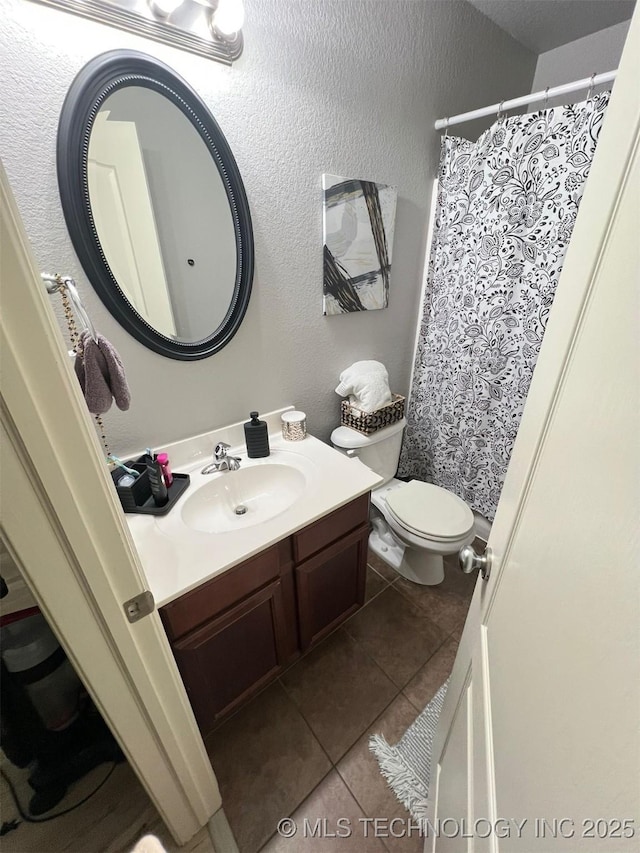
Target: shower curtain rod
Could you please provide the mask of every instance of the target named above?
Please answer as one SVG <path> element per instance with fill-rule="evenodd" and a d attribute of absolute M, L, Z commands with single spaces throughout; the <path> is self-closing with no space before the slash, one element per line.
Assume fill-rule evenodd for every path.
<path fill-rule="evenodd" d="M 435 123 L 435 129 L 440 130 L 478 118 L 500 113 L 512 109 L 574 92 L 586 88 L 592 88 L 596 86 L 614 81 L 617 74 L 617 69 L 612 71 L 594 75 L 572 82 L 527 95 L 448 118 L 439 119 Z"/>

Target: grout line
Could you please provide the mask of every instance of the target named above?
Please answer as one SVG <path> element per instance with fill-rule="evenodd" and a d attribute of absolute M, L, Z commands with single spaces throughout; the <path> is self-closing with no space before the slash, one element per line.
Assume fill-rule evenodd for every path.
<path fill-rule="evenodd" d="M 391 586 L 401 577 L 395 570 L 391 569 L 394 573 L 394 577 L 391 581 L 386 578 L 371 562 L 367 562 L 367 566 L 373 571 L 384 581 L 385 585 Z"/>
<path fill-rule="evenodd" d="M 409 703 L 416 711 L 419 715 L 424 709 L 424 707 L 421 709 L 417 707 L 417 706 L 404 691 L 404 688 L 401 692 L 401 694 Z"/>
<path fill-rule="evenodd" d="M 322 777 L 314 787 L 295 807 L 287 816 L 289 816 L 294 813 L 297 809 L 302 807 L 306 801 L 310 798 L 323 783 L 331 773 L 336 769 L 332 764 L 331 768 Z M 267 840 L 264 845 L 261 846 L 257 852 L 258 853 L 278 834 L 276 829 L 272 835 Z"/>
<path fill-rule="evenodd" d="M 324 747 L 316 735 L 304 714 L 278 677 L 267 686 L 273 687 L 277 682 L 295 711 L 299 714 L 311 737 L 317 744 L 329 763 L 329 767 L 327 771 L 310 791 L 305 795 L 301 801 L 295 803 L 291 808 L 288 814 L 280 817 L 285 817 L 291 814 L 304 803 L 332 771 L 336 769 L 334 763 Z M 261 846 L 257 849 L 256 853 L 259 853 L 271 840 L 277 834 L 277 830 L 274 831 Z M 266 688 L 258 693 L 244 708 L 248 707 L 251 703 L 267 689 Z M 210 754 L 208 759 L 212 760 Z"/>
<path fill-rule="evenodd" d="M 372 602 L 380 595 L 385 591 L 386 587 L 377 592 L 369 599 L 365 601 L 361 608 L 344 622 L 343 625 L 347 623 L 352 618 L 359 613 L 368 605 Z"/>
<path fill-rule="evenodd" d="M 282 817 L 288 817 L 294 813 L 298 808 L 302 807 L 307 800 L 313 795 L 318 788 L 325 780 L 336 768 L 332 764 L 331 768 L 322 777 L 314 787 L 288 814 Z M 270 842 L 273 839 L 278 835 L 277 828 L 256 852 L 256 853 L 260 853 Z"/>
<path fill-rule="evenodd" d="M 448 638 L 449 637 L 445 637 L 445 638 L 420 666 L 412 676 L 399 688 L 399 692 L 403 693 L 404 690 L 409 684 L 416 676 L 432 659 L 442 647 Z"/>
<path fill-rule="evenodd" d="M 376 814 L 369 814 L 368 810 L 364 806 L 364 805 L 359 799 L 355 791 L 352 789 L 347 780 L 342 774 L 339 768 L 336 765 L 336 770 L 347 789 L 365 816 L 371 818 L 379 817 L 382 815 Z M 392 701 L 374 720 L 367 729 L 374 727 L 385 713 L 393 702 L 397 699 L 399 695 L 403 695 L 405 694 L 399 694 Z M 410 706 L 414 709 L 416 708 L 405 695 L 406 702 L 409 702 Z M 367 730 L 365 730 L 358 740 L 365 735 Z M 402 803 L 398 799 L 398 804 L 402 807 L 404 807 Z M 382 841 L 386 849 L 388 849 L 384 843 L 384 837 Z M 417 713 L 421 713 L 419 710 Z M 408 810 L 406 814 L 409 814 Z"/>
<path fill-rule="evenodd" d="M 462 629 L 458 626 L 450 630 L 436 621 L 430 613 L 427 607 L 426 607 L 412 599 L 401 587 L 393 588 L 402 596 L 404 600 L 409 602 L 415 607 L 431 622 L 448 636 L 456 631 Z M 459 601 L 464 601 L 463 597 L 455 593 L 449 593 Z M 467 606 L 467 614 L 470 606 L 471 600 L 469 600 Z"/>
<path fill-rule="evenodd" d="M 354 613 L 354 616 L 342 624 L 348 635 L 362 650 L 369 658 L 383 673 L 396 689 L 400 693 L 442 647 L 451 635 L 446 633 L 444 629 L 432 620 L 429 620 L 444 633 L 443 639 L 407 681 L 400 686 L 398 686 L 391 676 L 386 673 L 374 658 L 370 654 L 362 642 L 352 635 L 348 630 L 348 625 L 351 619 L 358 615 Z M 419 609 L 422 610 L 409 599 L 403 596 L 403 600 L 408 602 Z"/>
<path fill-rule="evenodd" d="M 337 770 L 337 763 L 341 761 L 344 757 L 366 731 L 372 723 L 368 723 L 365 727 L 346 748 L 342 754 L 334 761 L 320 742 L 315 734 L 311 725 L 306 718 L 302 710 L 287 691 L 287 695 L 293 703 L 306 724 L 311 731 L 315 739 L 319 742 L 322 749 L 332 766 L 332 768 Z M 400 694 L 402 690 L 397 688 L 395 684 L 377 664 L 371 659 L 374 664 L 390 682 L 397 691 L 387 704 L 381 711 L 380 714 L 384 713 Z M 351 640 L 359 647 L 358 642 L 348 635 Z M 379 718 L 375 717 L 374 722 Z"/>
<path fill-rule="evenodd" d="M 371 723 L 367 724 L 363 730 L 339 757 L 334 765 L 334 769 L 339 772 L 337 764 L 343 760 L 348 753 L 365 734 L 370 727 L 383 715 L 396 700 L 401 693 L 399 690 L 384 707 Z"/>
<path fill-rule="evenodd" d="M 350 620 L 347 620 L 338 630 L 344 629 L 345 633 L 348 638 L 356 647 L 380 672 L 389 682 L 396 691 L 389 701 L 379 713 L 383 714 L 392 703 L 399 696 L 402 691 L 384 671 L 377 662 L 373 659 L 364 646 L 347 631 L 346 626 Z M 368 723 L 363 730 L 355 738 L 338 758 L 334 762 L 322 745 L 320 744 L 333 767 L 337 770 L 337 764 L 347 753 L 372 723 Z M 306 718 L 304 713 L 287 690 L 285 684 L 281 685 L 296 708 L 316 739 L 318 740 L 310 724 Z M 333 632 L 331 636 L 337 632 Z"/>
<path fill-rule="evenodd" d="M 310 723 L 307 719 L 303 711 L 282 682 L 281 686 L 284 691 L 286 696 L 292 704 L 302 719 L 309 730 L 313 738 L 318 744 L 328 760 L 332 769 L 335 767 L 334 763 L 327 751 L 316 735 Z"/>
<path fill-rule="evenodd" d="M 351 640 L 386 678 L 399 693 L 402 689 L 402 687 L 398 687 L 391 677 L 389 676 L 375 659 L 369 652 L 364 644 L 350 633 L 348 629 L 348 624 L 350 620 L 347 620 L 343 626 L 348 636 Z"/>
<path fill-rule="evenodd" d="M 390 584 L 394 582 L 392 581 L 387 580 L 381 572 L 377 570 L 373 563 L 369 562 L 367 562 L 367 566 L 373 570 L 386 584 Z"/>

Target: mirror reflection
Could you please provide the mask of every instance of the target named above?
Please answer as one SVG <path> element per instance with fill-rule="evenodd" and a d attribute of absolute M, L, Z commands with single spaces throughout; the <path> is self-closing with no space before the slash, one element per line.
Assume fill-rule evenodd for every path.
<path fill-rule="evenodd" d="M 209 149 L 191 122 L 172 101 L 152 89 L 127 85 L 105 98 L 92 126 L 88 151 L 88 182 L 91 211 L 101 248 L 114 277 L 134 310 L 156 331 L 173 340 L 192 344 L 210 336 L 222 323 L 231 305 L 237 273 L 237 252 L 233 218 L 224 184 Z"/>

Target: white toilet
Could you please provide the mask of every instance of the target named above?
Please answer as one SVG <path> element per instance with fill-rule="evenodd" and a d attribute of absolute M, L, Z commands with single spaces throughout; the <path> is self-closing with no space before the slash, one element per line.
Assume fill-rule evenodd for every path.
<path fill-rule="evenodd" d="M 384 482 L 372 492 L 370 548 L 382 559 L 408 580 L 425 585 L 439 584 L 444 578 L 443 556 L 455 553 L 474 539 L 474 515 L 464 501 L 444 488 L 414 480 L 407 483 L 395 478 L 406 420 L 397 423 L 366 436 L 346 426 L 337 427 L 331 434 L 331 442 L 335 448 L 349 455 L 354 455 L 375 472 L 384 478 Z"/>

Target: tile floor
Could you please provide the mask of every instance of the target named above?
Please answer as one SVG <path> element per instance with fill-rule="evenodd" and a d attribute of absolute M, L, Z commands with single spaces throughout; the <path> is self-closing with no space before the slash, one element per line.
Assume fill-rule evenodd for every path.
<path fill-rule="evenodd" d="M 159 838 L 169 853 L 215 853 L 206 826 L 184 846 L 178 847 L 170 835 L 156 809 L 128 763 L 124 762 L 116 766 L 107 781 L 97 794 L 77 809 L 50 821 L 37 823 L 21 822 L 17 829 L 2 836 L 1 853 L 99 853 L 128 853 L 143 835 L 152 834 Z M 56 808 L 56 812 L 72 806 L 93 790 L 104 778 L 108 770 L 107 765 L 101 765 L 72 787 L 66 799 Z M 1 783 L 0 790 L 0 810 L 3 822 L 19 817 L 5 783 Z M 23 797 L 23 802 L 27 803 L 29 798 Z"/>
<path fill-rule="evenodd" d="M 421 852 L 422 842 L 407 824 L 388 824 L 392 818 L 408 819 L 408 815 L 386 784 L 368 747 L 368 737 L 375 732 L 382 733 L 390 743 L 396 743 L 450 673 L 476 578 L 461 574 L 454 558 L 448 558 L 444 583 L 436 587 L 420 587 L 401 578 L 370 552 L 365 606 L 210 736 L 206 743 L 221 789 L 225 809 L 242 853 L 307 853 L 399 851 Z M 301 830 L 289 840 L 276 833 L 277 822 L 290 816 Z M 316 837 L 303 837 L 305 826 L 319 828 Z M 383 819 L 374 830 L 373 817 Z"/>
<path fill-rule="evenodd" d="M 223 804 L 242 853 L 303 853 L 422 852 L 422 841 L 417 837 L 400 837 L 403 825 L 383 823 L 375 831 L 369 818 L 406 820 L 408 815 L 387 786 L 368 747 L 368 736 L 377 731 L 395 744 L 450 673 L 476 576 L 463 576 L 450 558 L 444 582 L 436 588 L 419 587 L 401 579 L 370 553 L 365 607 L 211 735 L 206 742 L 223 795 Z M 100 792 L 79 809 L 48 823 L 22 825 L 2 838 L 2 853 L 41 853 L 45 850 L 73 853 L 130 851 L 136 840 L 150 831 L 160 837 L 169 852 L 213 853 L 206 827 L 185 847 L 177 848 L 128 763 L 117 766 Z M 275 832 L 278 820 L 291 816 L 299 826 L 315 827 L 317 819 L 324 837 L 283 839 Z M 4 784 L 0 788 L 0 807 L 5 821 L 18 815 Z M 82 781 L 89 792 L 106 774 L 103 765 Z M 343 831 L 342 826 L 353 830 L 349 837 L 329 838 L 327 832 Z M 76 803 L 82 792 L 72 789 L 68 798 Z M 337 825 L 338 817 L 350 822 Z M 388 837 L 379 836 L 387 828 Z"/>

